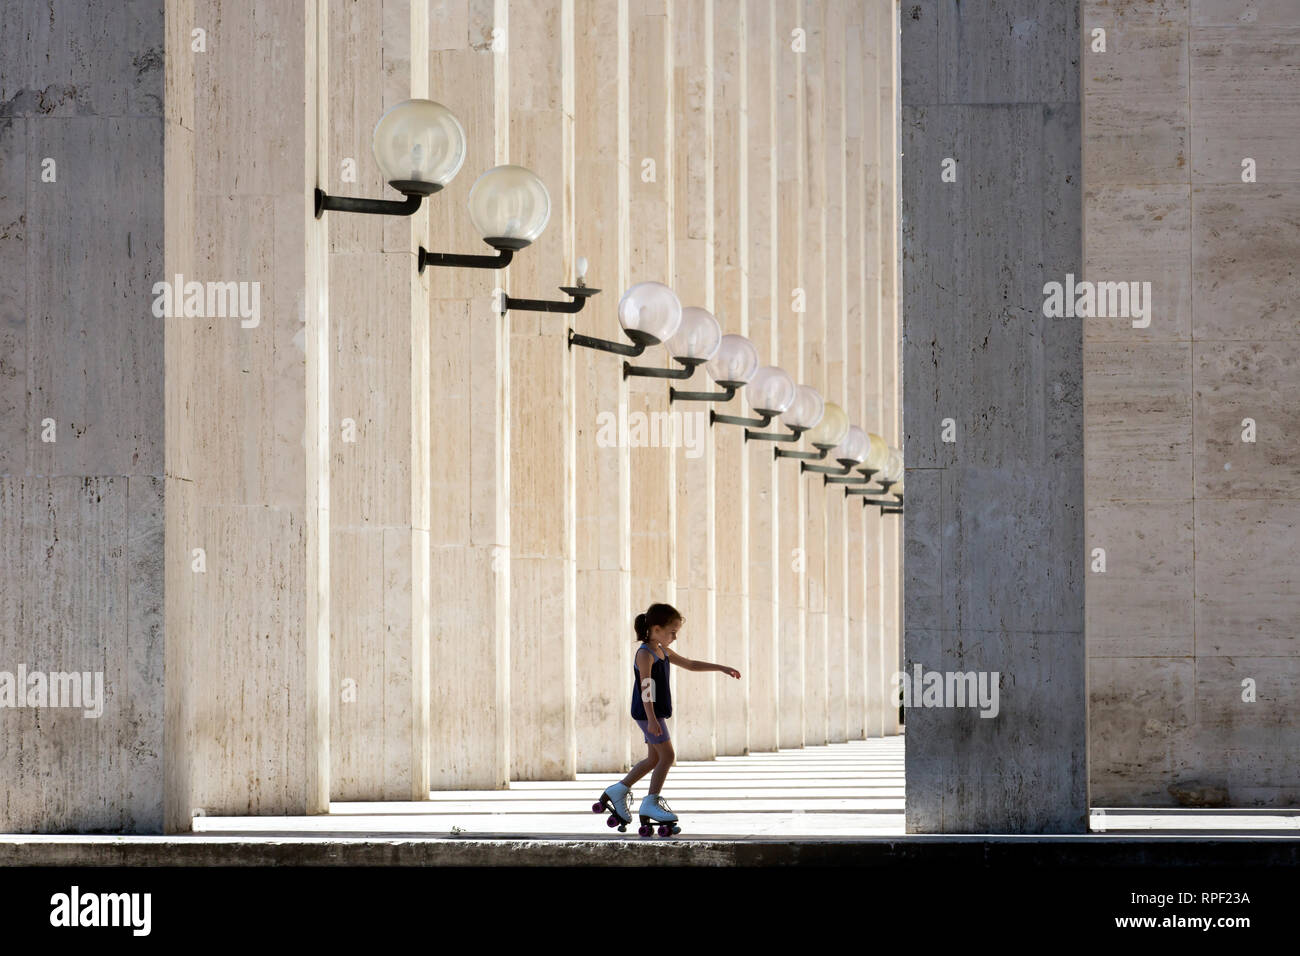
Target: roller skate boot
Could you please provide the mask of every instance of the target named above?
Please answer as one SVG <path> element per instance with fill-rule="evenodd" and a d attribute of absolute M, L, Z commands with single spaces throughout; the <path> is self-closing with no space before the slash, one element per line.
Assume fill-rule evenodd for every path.
<path fill-rule="evenodd" d="M 640 805 L 639 812 L 640 822 L 639 835 L 643 837 L 651 836 L 655 831 L 655 824 L 658 824 L 658 836 L 665 837 L 679 833 L 681 828 L 677 825 L 678 818 L 660 794 L 647 794 Z"/>
<path fill-rule="evenodd" d="M 630 807 L 631 793 L 630 788 L 619 782 L 612 785 L 603 792 L 598 802 L 592 805 L 593 813 L 600 813 L 607 810 L 610 814 L 606 822 L 609 827 L 618 827 L 619 832 L 626 832 L 627 825 L 631 823 L 632 819 Z"/>

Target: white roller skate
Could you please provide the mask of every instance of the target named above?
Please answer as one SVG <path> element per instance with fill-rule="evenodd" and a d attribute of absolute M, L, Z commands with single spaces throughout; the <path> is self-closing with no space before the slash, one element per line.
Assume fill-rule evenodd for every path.
<path fill-rule="evenodd" d="M 620 781 L 612 785 L 603 792 L 598 802 L 594 804 L 592 808 L 593 812 L 598 813 L 608 810 L 610 814 L 607 820 L 607 824 L 610 828 L 617 826 L 620 832 L 626 832 L 627 825 L 631 823 L 632 819 L 630 804 L 632 797 L 631 790 Z"/>
<path fill-rule="evenodd" d="M 678 818 L 661 796 L 657 794 L 646 794 L 640 806 L 639 812 L 640 822 L 639 835 L 643 837 L 651 836 L 655 831 L 654 824 L 658 824 L 658 836 L 665 837 L 679 833 L 681 828 L 677 824 Z"/>

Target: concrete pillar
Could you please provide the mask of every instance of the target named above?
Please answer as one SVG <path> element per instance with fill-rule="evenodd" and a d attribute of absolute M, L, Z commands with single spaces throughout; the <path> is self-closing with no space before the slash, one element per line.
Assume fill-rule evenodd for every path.
<path fill-rule="evenodd" d="M 845 114 L 846 79 L 845 60 L 847 17 L 854 4 L 830 3 L 825 6 L 825 171 L 827 195 L 825 232 L 826 292 L 825 327 L 825 377 L 823 393 L 825 399 L 846 408 L 846 317 L 849 306 L 847 249 L 848 245 Z M 849 688 L 848 599 L 847 506 L 857 502 L 848 502 L 840 489 L 824 486 L 821 498 L 826 519 L 825 580 L 826 631 L 827 741 L 844 742 L 848 738 L 848 692 Z"/>
<path fill-rule="evenodd" d="M 631 241 L 628 285 L 647 280 L 671 285 L 674 274 L 674 175 L 673 44 L 670 29 L 673 1 L 629 4 L 629 112 L 630 206 L 628 214 Z M 655 602 L 677 603 L 676 574 L 675 453 L 655 443 L 630 448 L 631 608 L 633 616 Z M 627 380 L 629 422 L 642 415 L 648 441 L 651 422 L 664 421 L 670 408 L 664 381 L 640 377 Z M 666 349 L 657 348 L 636 360 L 642 364 L 668 363 Z M 633 754 L 645 753 L 644 735 L 631 725 Z M 629 645 L 635 640 L 628 620 L 626 635 Z M 702 622 L 691 620 L 685 625 L 698 627 Z M 673 675 L 674 697 L 679 683 Z"/>
<path fill-rule="evenodd" d="M 864 85 L 862 105 L 864 128 L 866 230 L 865 239 L 865 324 L 863 344 L 863 429 L 884 436 L 884 372 L 888 360 L 882 329 L 885 305 L 882 295 L 883 242 L 885 189 L 883 173 L 886 146 L 884 142 L 879 85 L 886 80 L 888 65 L 888 37 L 880 31 L 884 0 L 868 0 L 864 7 Z M 868 737 L 883 736 L 889 674 L 885 668 L 886 607 L 884 597 L 887 572 L 883 517 L 877 508 L 862 506 L 864 530 L 863 568 L 866 582 L 867 704 Z"/>
<path fill-rule="evenodd" d="M 504 272 L 430 266 L 422 277 L 430 296 L 429 383 L 433 422 L 428 467 L 432 503 L 430 519 L 430 697 L 435 714 L 430 731 L 431 788 L 503 788 L 510 780 L 511 580 L 511 326 L 516 317 L 502 318 L 494 304 L 494 290 L 508 286 Z M 470 222 L 466 206 L 471 186 L 484 170 L 510 161 L 510 16 L 505 0 L 430 8 L 428 94 L 458 114 L 467 135 L 467 159 L 456 179 L 428 202 L 429 228 L 421 243 L 432 251 L 486 254 L 491 252 Z M 536 246 L 552 241 L 561 216 L 554 205 L 552 219 Z M 518 262 L 537 253 L 531 246 L 520 253 Z M 558 192 L 555 182 L 547 182 L 554 203 Z M 535 294 L 515 287 L 514 295 Z"/>
<path fill-rule="evenodd" d="M 907 316 L 904 377 L 907 448 L 907 670 L 985 674 L 999 686 L 997 717 L 983 717 L 977 707 L 913 706 L 907 714 L 907 827 L 910 832 L 1087 832 L 1087 755 L 1083 583 L 1082 342 L 1079 322 L 1043 316 L 1044 284 L 1081 273 L 1079 62 L 1081 43 L 1078 5 L 1017 2 L 991 8 L 919 2 L 902 22 L 903 110 L 904 309 Z M 944 158 L 957 159 L 956 182 L 940 181 Z M 955 420 L 957 442 L 940 441 L 943 418 Z M 951 57 L 957 41 L 981 55 Z"/>
<path fill-rule="evenodd" d="M 802 5 L 777 4 L 775 10 L 777 125 L 777 284 L 773 306 L 774 348 L 769 361 L 783 368 L 798 384 L 804 377 L 804 324 L 811 302 L 819 301 L 819 292 L 808 280 L 808 258 L 804 245 L 804 222 L 808 212 L 805 192 L 807 129 L 805 74 L 809 31 Z M 779 668 L 779 739 L 781 747 L 803 747 L 804 741 L 807 542 L 805 538 L 806 483 L 798 468 L 777 468 L 778 530 L 774 560 L 779 586 L 779 623 L 777 635 Z"/>
<path fill-rule="evenodd" d="M 629 452 L 626 441 L 607 441 L 611 433 L 617 437 L 627 404 L 621 361 L 611 355 L 586 349 L 573 349 L 576 427 L 575 434 L 577 613 L 578 772 L 624 771 L 645 754 L 632 748 L 628 732 L 634 644 L 631 601 Z M 604 290 L 572 319 L 579 332 L 610 340 L 623 340 L 617 318 L 617 300 L 628 283 L 630 240 L 626 215 L 630 192 L 628 149 L 629 45 L 627 0 L 575 0 L 576 89 L 575 94 L 575 139 L 576 253 L 589 259 L 588 283 Z M 592 214 L 596 210 L 611 210 L 609 215 Z"/>
<path fill-rule="evenodd" d="M 167 499 L 168 602 L 166 612 L 166 828 L 187 831 L 194 810 L 228 815 L 318 813 L 328 809 L 328 735 L 329 535 L 327 265 L 324 259 L 327 222 L 314 220 L 312 187 L 328 181 L 325 142 L 318 125 L 328 70 L 326 3 L 262 8 L 196 0 L 191 23 L 177 22 L 166 51 L 193 90 L 193 168 L 185 145 L 168 154 L 169 177 L 193 178 L 195 236 L 193 280 L 258 283 L 260 317 L 168 320 L 167 429 L 167 486 L 185 490 Z M 206 53 L 191 53 L 191 29 L 203 29 Z"/>
<path fill-rule="evenodd" d="M 801 374 L 797 381 L 817 389 L 825 397 L 827 393 L 826 346 L 827 312 L 829 301 L 826 234 L 829 198 L 826 167 L 827 39 L 824 28 L 827 0 L 803 0 L 803 28 L 806 32 L 805 78 L 806 157 L 804 175 L 805 206 L 801 239 L 805 257 L 802 281 L 806 291 L 806 310 L 802 316 Z M 827 496 L 840 490 L 826 485 L 820 475 L 801 478 L 805 498 L 803 551 L 805 616 L 804 709 L 804 738 L 810 746 L 824 745 L 829 739 L 829 692 L 827 628 Z"/>
<path fill-rule="evenodd" d="M 517 311 L 510 313 L 510 503 L 512 628 L 510 638 L 511 775 L 513 779 L 564 779 L 576 773 L 576 663 L 573 396 L 572 363 L 567 344 L 567 323 L 562 315 Z M 551 219 L 541 238 L 515 258 L 506 278 L 506 291 L 516 297 L 557 298 L 556 287 L 574 282 L 572 178 L 573 174 L 574 0 L 516 0 L 509 5 L 509 161 L 533 170 L 547 185 L 552 204 Z"/>
<path fill-rule="evenodd" d="M 673 124 L 675 143 L 684 147 L 673 149 L 674 289 L 684 305 L 714 309 L 714 184 L 713 123 L 714 9 L 711 0 L 686 0 L 674 3 L 671 16 L 673 47 Z M 677 606 L 686 619 L 679 653 L 694 659 L 716 662 L 715 619 L 715 451 L 706 408 L 697 402 L 673 406 L 683 416 L 675 453 L 676 573 Z M 716 704 L 718 685 L 713 672 L 677 677 L 682 694 L 674 699 L 674 714 L 679 715 L 676 750 L 680 760 L 713 759 L 716 755 Z"/>
<path fill-rule="evenodd" d="M 157 833 L 163 828 L 164 664 L 163 645 L 164 421 L 164 318 L 152 312 L 154 282 L 171 279 L 164 252 L 164 173 L 164 127 L 192 123 L 192 114 L 164 97 L 164 7 L 159 1 L 126 8 L 107 3 L 51 8 L 6 3 L 0 51 L 0 498 L 0 665 L 12 694 L 0 712 L 0 772 L 7 793 L 0 803 L 0 832 L 119 830 Z M 89 708 L 53 705 L 55 684 L 100 696 Z M 176 142 L 177 159 L 184 160 L 191 142 Z M 51 696 L 37 697 L 37 674 Z M 53 675 L 76 672 L 75 686 Z"/>
<path fill-rule="evenodd" d="M 745 0 L 714 0 L 713 19 L 714 43 L 714 312 L 724 331 L 748 335 L 750 283 L 748 59 L 749 55 L 748 4 Z M 739 429 L 713 428 L 716 490 L 714 504 L 716 583 L 715 660 L 741 670 L 741 681 L 714 679 L 718 685 L 716 730 L 718 754 L 739 755 L 749 752 L 749 700 L 754 677 L 749 668 L 749 455 Z M 712 381 L 702 376 L 699 388 L 713 390 Z"/>
<path fill-rule="evenodd" d="M 750 165 L 748 183 L 750 265 L 755 279 L 749 283 L 749 334 L 764 365 L 776 355 L 776 323 L 773 319 L 778 301 L 778 229 L 781 223 L 776 213 L 777 189 L 777 72 L 778 42 L 775 0 L 746 0 L 747 38 L 748 129 Z M 777 642 L 779 610 L 777 535 L 778 525 L 777 464 L 765 443 L 748 443 L 749 466 L 749 660 L 750 688 L 749 744 L 752 751 L 771 751 L 778 748 L 778 702 L 780 665 Z M 744 406 L 743 401 L 728 406 Z"/>
<path fill-rule="evenodd" d="M 855 3 L 847 6 L 845 62 L 845 257 L 848 282 L 846 306 L 844 310 L 844 379 L 843 404 L 850 421 L 865 427 L 866 420 L 867 324 L 874 319 L 874 311 L 867 308 L 868 276 L 865 133 L 863 112 L 864 94 L 868 81 L 874 82 L 874 63 L 867 63 L 864 53 L 864 3 Z M 867 737 L 868 664 L 867 579 L 868 572 L 864 507 L 841 495 L 846 533 L 845 566 L 847 605 L 847 738 L 860 739 Z"/>
<path fill-rule="evenodd" d="M 412 218 L 325 214 L 330 239 L 331 397 L 331 689 L 339 703 L 331 712 L 331 797 L 339 800 L 424 799 L 428 797 L 429 483 L 429 309 L 426 284 L 418 275 L 415 250 L 429 239 L 427 202 Z M 383 9 L 333 0 L 330 7 L 329 165 L 322 188 L 334 195 L 374 197 L 390 192 L 372 154 L 372 131 L 381 114 L 401 100 L 428 96 L 427 0 L 411 0 Z M 384 64 L 380 72 L 360 68 L 371 61 Z"/>
<path fill-rule="evenodd" d="M 878 81 L 881 172 L 879 248 L 882 262 L 880 271 L 881 435 L 891 447 L 903 449 L 899 384 L 898 257 L 899 212 L 898 207 L 898 163 L 899 151 L 897 129 L 898 105 L 898 4 L 888 0 L 878 6 L 878 34 L 882 44 L 879 49 Z M 900 515 L 880 515 L 882 550 L 882 711 L 883 735 L 896 735 L 899 730 L 897 693 L 892 677 L 900 670 L 902 636 L 901 573 L 903 558 Z"/>

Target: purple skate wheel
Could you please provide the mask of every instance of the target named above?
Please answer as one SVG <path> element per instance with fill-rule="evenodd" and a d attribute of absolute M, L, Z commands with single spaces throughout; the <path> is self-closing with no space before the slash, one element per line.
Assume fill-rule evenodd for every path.
<path fill-rule="evenodd" d="M 658 829 L 658 835 L 661 837 L 668 837 L 671 833 L 671 829 L 665 825 L 661 825 Z"/>
<path fill-rule="evenodd" d="M 647 825 L 643 825 L 639 828 L 638 832 L 641 837 L 647 837 L 651 836 L 653 832 L 651 827 Z"/>
<path fill-rule="evenodd" d="M 592 805 L 592 812 L 596 813 L 600 813 L 604 808 L 601 802 L 598 801 Z"/>
<path fill-rule="evenodd" d="M 619 825 L 620 821 L 615 816 L 611 815 L 607 820 L 607 826 L 611 828 Z"/>

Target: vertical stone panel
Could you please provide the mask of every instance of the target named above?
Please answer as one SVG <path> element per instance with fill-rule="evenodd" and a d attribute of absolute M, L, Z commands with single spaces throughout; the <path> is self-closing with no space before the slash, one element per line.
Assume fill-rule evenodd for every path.
<path fill-rule="evenodd" d="M 633 642 L 629 551 L 628 448 L 618 437 L 627 405 L 620 363 L 613 355 L 574 348 L 577 607 L 578 772 L 625 770 L 632 755 L 628 733 Z M 629 247 L 627 208 L 630 188 L 628 162 L 628 5 L 626 0 L 577 0 L 575 7 L 575 139 L 576 253 L 589 259 L 588 283 L 605 290 L 574 317 L 573 327 L 586 334 L 613 340 L 622 338 L 616 318 L 616 303 L 627 283 Z"/>
<path fill-rule="evenodd" d="M 192 69 L 195 168 L 176 168 L 179 177 L 193 176 L 198 231 L 190 280 L 256 283 L 261 315 L 244 322 L 240 317 L 168 320 L 168 338 L 176 337 L 177 372 L 191 371 L 189 382 L 168 371 L 168 435 L 189 434 L 188 447 L 168 451 L 168 477 L 185 492 L 169 503 L 167 525 L 186 535 L 167 541 L 168 580 L 185 592 L 168 610 L 166 754 L 177 766 L 167 774 L 166 827 L 186 831 L 193 811 L 233 814 L 322 813 L 328 806 L 328 520 L 326 303 L 325 222 L 313 218 L 312 188 L 323 180 L 325 146 L 318 134 L 318 95 L 327 77 L 326 5 L 268 9 L 209 0 L 194 3 L 192 21 L 168 36 L 179 70 Z M 191 53 L 189 27 L 206 30 L 206 53 Z M 204 549 L 205 571 L 193 570 L 195 548 Z M 285 112 L 283 103 L 301 104 L 301 113 Z"/>
<path fill-rule="evenodd" d="M 804 85 L 807 144 L 804 181 L 805 207 L 802 238 L 805 259 L 804 282 L 807 292 L 806 311 L 802 316 L 801 372 L 797 382 L 817 389 L 824 397 L 827 393 L 826 332 L 828 309 L 832 300 L 839 301 L 829 290 L 826 240 L 829 194 L 827 180 L 827 38 L 824 28 L 826 0 L 805 0 L 803 7 L 804 28 L 807 32 Z M 818 475 L 800 480 L 804 488 L 804 548 L 805 652 L 803 693 L 805 701 L 803 736 L 809 745 L 823 745 L 829 740 L 827 625 L 827 493 L 840 490 L 828 485 Z"/>
<path fill-rule="evenodd" d="M 332 712 L 332 797 L 343 800 L 427 798 L 427 741 L 428 547 L 428 307 L 424 285 L 418 278 L 414 251 L 428 236 L 428 202 L 411 218 L 327 214 L 332 250 L 330 302 L 335 345 L 331 371 L 331 530 L 332 616 L 331 683 L 341 702 Z M 372 131 L 380 116 L 399 101 L 428 94 L 427 46 L 410 39 L 428 35 L 426 0 L 413 0 L 379 8 L 336 2 L 331 4 L 330 166 L 323 188 L 333 195 L 394 196 L 372 156 Z M 342 178 L 343 163 L 350 160 L 356 171 L 355 184 Z M 359 68 L 376 60 L 385 66 L 377 73 Z"/>
<path fill-rule="evenodd" d="M 551 779 L 572 777 L 576 766 L 576 666 L 573 396 L 572 365 L 567 344 L 567 324 L 556 314 L 514 311 L 510 312 L 510 505 L 512 626 L 510 636 L 511 775 L 515 779 Z M 517 297 L 554 298 L 556 287 L 573 281 L 573 178 L 574 0 L 511 2 L 509 30 L 510 162 L 532 169 L 546 184 L 551 197 L 551 219 L 543 235 L 515 259 L 504 282 L 508 292 Z"/>
<path fill-rule="evenodd" d="M 846 31 L 852 5 L 831 1 L 825 8 L 826 111 L 825 116 L 825 163 L 827 196 L 825 238 L 826 268 L 825 376 L 823 398 L 847 408 L 846 387 L 846 316 L 849 309 L 847 195 L 846 164 L 850 148 L 846 136 Z M 849 503 L 841 491 L 824 485 L 821 495 L 826 520 L 825 579 L 826 634 L 827 740 L 833 743 L 847 741 L 849 656 L 848 633 L 848 567 L 846 514 Z"/>
<path fill-rule="evenodd" d="M 628 285 L 650 280 L 673 286 L 675 274 L 674 155 L 675 151 L 674 70 L 672 25 L 676 3 L 668 0 L 661 3 L 629 4 L 629 129 L 630 203 L 627 212 L 631 240 Z M 631 611 L 634 616 L 655 602 L 677 603 L 676 509 L 676 457 L 673 450 L 651 440 L 651 424 L 665 421 L 670 407 L 662 380 L 635 376 L 626 381 L 629 424 L 641 419 L 643 437 L 638 444 L 629 434 L 631 565 Z M 667 350 L 656 347 L 635 360 L 639 364 L 668 364 Z M 643 735 L 631 726 L 633 753 L 645 747 Z M 699 626 L 698 618 L 686 626 Z M 679 685 L 674 671 L 673 689 Z"/>
<path fill-rule="evenodd" d="M 812 34 L 803 5 L 777 3 L 774 23 L 777 57 L 775 61 L 777 108 L 777 286 L 773 299 L 774 347 L 768 362 L 783 368 L 797 384 L 802 381 L 804 370 L 804 320 L 821 296 L 807 272 L 808 258 L 804 243 L 804 223 L 808 214 L 805 181 L 807 174 L 807 95 L 805 75 L 813 46 Z M 780 502 L 774 560 L 779 589 L 778 649 L 779 739 L 781 747 L 800 747 L 804 745 L 807 546 L 805 536 L 806 484 L 798 469 L 777 468 L 777 488 Z"/>
<path fill-rule="evenodd" d="M 431 788 L 504 788 L 510 779 L 511 491 L 510 450 L 511 321 L 495 309 L 493 291 L 508 284 L 502 271 L 430 267 L 421 278 L 430 296 L 429 376 L 434 425 L 428 462 L 431 499 L 429 560 L 432 616 L 429 666 L 432 709 L 430 745 Z M 510 88 L 507 73 L 513 48 L 508 39 L 511 22 L 505 0 L 462 0 L 429 8 L 429 96 L 456 111 L 467 133 L 467 158 L 458 176 L 429 203 L 429 232 L 421 242 L 433 252 L 490 253 L 470 221 L 466 206 L 471 186 L 483 171 L 510 160 L 508 149 Z M 557 227 L 555 207 L 541 242 Z M 547 182 L 554 200 L 555 183 Z"/>
<path fill-rule="evenodd" d="M 755 279 L 749 286 L 748 336 L 757 348 L 761 364 L 771 362 L 776 354 L 779 218 L 776 213 L 778 128 L 777 97 L 778 31 L 775 0 L 747 0 L 747 28 L 748 136 L 751 150 L 748 188 L 750 265 Z M 780 662 L 777 641 L 780 603 L 777 562 L 778 502 L 777 463 L 764 443 L 747 443 L 749 460 L 749 658 L 750 688 L 749 747 L 755 751 L 770 751 L 779 748 L 778 714 Z M 743 401 L 726 407 L 744 407 Z"/>
<path fill-rule="evenodd" d="M 684 305 L 715 309 L 714 234 L 714 36 L 714 10 L 711 0 L 674 3 L 672 17 L 673 57 L 673 125 L 676 147 L 673 152 L 674 289 Z M 680 418 L 675 467 L 677 606 L 686 619 L 678 652 L 689 658 L 712 662 L 717 660 L 715 634 L 716 597 L 715 528 L 715 451 L 706 411 L 696 403 L 673 404 L 675 423 Z M 674 716 L 679 715 L 676 749 L 681 759 L 711 759 L 716 756 L 716 706 L 718 685 L 713 672 L 677 678 L 682 694 L 674 699 Z"/>
<path fill-rule="evenodd" d="M 714 312 L 725 333 L 748 334 L 750 297 L 749 118 L 749 4 L 744 0 L 714 0 L 713 19 L 714 43 Z M 716 736 L 719 755 L 740 755 L 748 752 L 749 699 L 754 676 L 749 669 L 749 457 L 742 435 L 737 429 L 713 428 L 716 492 L 714 506 L 716 581 L 716 660 L 742 671 L 740 681 L 718 679 Z M 712 389 L 712 381 L 700 375 L 699 388 Z"/>
<path fill-rule="evenodd" d="M 902 224 L 903 388 L 910 492 L 907 503 L 906 671 L 973 673 L 1000 689 L 997 716 L 953 698 L 940 707 L 913 695 L 907 718 L 907 827 L 910 832 L 1087 832 L 1087 745 L 1083 589 L 1082 329 L 1078 321 L 1043 316 L 1043 284 L 1080 272 L 1082 222 L 1078 63 L 1080 40 L 1077 4 L 1044 5 L 1018 0 L 991 8 L 918 1 L 902 21 Z M 883 338 L 892 347 L 891 270 L 885 268 Z M 886 362 L 885 429 L 896 423 Z M 945 417 L 956 423 L 956 443 L 937 441 Z M 945 158 L 957 160 L 955 183 L 940 179 Z M 886 530 L 886 553 L 893 553 L 892 530 Z M 886 576 L 886 608 L 895 591 Z M 936 601 L 932 582 L 937 573 L 942 589 Z"/>

